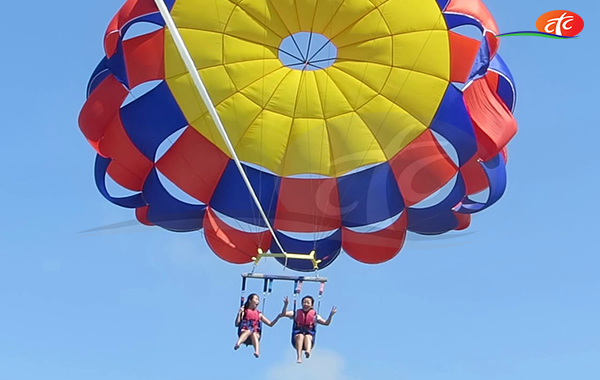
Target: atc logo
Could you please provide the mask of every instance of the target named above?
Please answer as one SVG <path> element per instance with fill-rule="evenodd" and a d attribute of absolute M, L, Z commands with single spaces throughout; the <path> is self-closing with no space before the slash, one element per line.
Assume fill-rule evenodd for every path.
<path fill-rule="evenodd" d="M 500 34 L 496 37 L 513 36 L 534 36 L 559 39 L 576 38 L 583 29 L 584 25 L 583 19 L 576 13 L 564 10 L 553 10 L 545 13 L 538 18 L 536 22 L 537 31 L 523 31 Z"/>
<path fill-rule="evenodd" d="M 583 20 L 577 13 L 560 10 L 554 10 L 541 15 L 536 22 L 536 27 L 539 32 L 553 34 L 557 36 L 568 37 L 575 37 L 581 32 L 584 26 Z"/>

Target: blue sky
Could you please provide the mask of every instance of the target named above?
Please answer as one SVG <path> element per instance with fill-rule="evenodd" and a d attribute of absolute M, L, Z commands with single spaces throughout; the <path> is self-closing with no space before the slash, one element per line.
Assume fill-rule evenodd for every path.
<path fill-rule="evenodd" d="M 509 146 L 508 191 L 497 205 L 474 217 L 468 235 L 446 240 L 410 238 L 401 253 L 386 265 L 365 266 L 343 256 L 323 272 L 329 279 L 321 311 L 325 315 L 334 303 L 340 309 L 331 326 L 320 329 L 313 358 L 297 367 L 289 341 L 290 325 L 286 320 L 265 332 L 260 360 L 253 359 L 250 349 L 234 352 L 235 331 L 233 321 L 239 300 L 240 273 L 250 268 L 226 264 L 211 254 L 199 233 L 175 234 L 156 228 L 134 226 L 97 234 L 79 235 L 82 230 L 133 219 L 133 214 L 104 200 L 93 184 L 93 152 L 76 125 L 89 75 L 103 55 L 102 36 L 121 0 L 57 2 L 5 3 L 1 91 L 0 196 L 4 201 L 0 225 L 0 379 L 120 380 L 187 379 L 298 379 L 308 376 L 328 380 L 391 378 L 412 380 L 579 379 L 600 379 L 600 261 L 595 230 L 600 209 L 595 196 L 598 185 L 598 90 L 597 1 L 548 1 L 486 0 L 502 33 L 535 29 L 535 19 L 549 10 L 568 9 L 581 15 L 586 24 L 579 39 L 559 40 L 530 37 L 504 37 L 499 50 L 515 77 L 518 93 L 516 115 L 520 130 Z M 291 292 L 291 284 L 278 285 L 267 302 L 266 315 L 272 318 L 281 307 L 281 298 Z M 263 270 L 280 270 L 269 263 Z"/>

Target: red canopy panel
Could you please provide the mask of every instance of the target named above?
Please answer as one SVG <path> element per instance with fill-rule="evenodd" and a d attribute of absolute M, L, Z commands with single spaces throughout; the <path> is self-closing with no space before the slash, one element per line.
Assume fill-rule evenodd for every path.
<path fill-rule="evenodd" d="M 497 35 L 499 32 L 495 21 L 486 6 L 479 0 L 451 0 L 444 12 L 449 13 L 453 12 L 470 16 L 476 19 L 487 29 Z"/>
<path fill-rule="evenodd" d="M 126 66 L 129 87 L 132 89 L 142 83 L 154 80 L 160 80 L 164 79 L 164 28 L 160 30 L 147 34 L 123 41 L 123 48 Z"/>
<path fill-rule="evenodd" d="M 458 172 L 458 169 L 435 138 L 430 130 L 426 131 L 404 148 L 394 157 L 389 161 L 399 186 L 406 207 L 416 204 L 423 200 L 442 187 Z"/>
<path fill-rule="evenodd" d="M 479 148 L 478 153 L 479 157 L 484 161 L 488 161 L 500 153 L 517 131 L 517 123 L 510 111 L 499 97 L 490 87 L 485 78 L 479 78 L 466 88 L 463 93 L 466 106 L 472 119 Z"/>
<path fill-rule="evenodd" d="M 128 91 L 113 75 L 109 75 L 95 88 L 86 101 L 79 116 L 79 125 L 83 133 L 92 146 L 98 151 L 98 143 L 104 134 L 107 127 L 118 114 L 122 103 L 128 95 Z"/>
<path fill-rule="evenodd" d="M 456 230 L 463 230 L 469 227 L 470 226 L 471 218 L 471 214 L 466 214 L 455 212 L 453 210 L 453 214 L 456 218 L 458 222 L 458 226 L 453 229 Z"/>
<path fill-rule="evenodd" d="M 345 228 L 342 229 L 342 248 L 351 257 L 358 261 L 369 264 L 378 264 L 389 260 L 396 256 L 402 248 L 405 241 L 407 224 L 407 214 L 404 212 L 393 224 L 384 229 L 371 233 L 365 233 L 355 232 Z"/>
<path fill-rule="evenodd" d="M 109 75 L 92 92 L 84 105 L 79 117 L 79 124 L 82 131 L 90 143 L 101 156 L 111 158 L 112 160 L 107 170 L 113 180 L 129 190 L 140 191 L 146 178 L 152 167 L 152 162 L 141 153 L 130 140 L 121 123 L 119 109 L 129 92 L 114 76 Z"/>
<path fill-rule="evenodd" d="M 484 77 L 487 82 L 489 87 L 493 92 L 497 92 L 499 80 L 499 74 L 493 71 L 488 71 Z"/>
<path fill-rule="evenodd" d="M 217 256 L 228 262 L 238 264 L 248 263 L 252 261 L 252 257 L 256 257 L 259 248 L 266 252 L 270 248 L 272 238 L 269 231 L 258 233 L 250 233 L 237 230 L 228 225 L 217 217 L 210 207 L 207 206 L 203 224 L 204 232 L 207 243 Z"/>
<path fill-rule="evenodd" d="M 115 52 L 117 48 L 118 41 L 121 36 L 121 29 L 130 21 L 141 16 L 158 12 L 158 9 L 153 0 L 128 0 L 120 9 L 111 21 L 105 33 L 104 46 L 106 55 L 110 58 Z"/>
<path fill-rule="evenodd" d="M 120 117 L 117 115 L 108 126 L 99 144 L 99 151 L 101 155 L 112 158 L 107 171 L 113 180 L 128 189 L 135 191 L 141 191 L 144 183 L 153 166 L 153 164 L 145 155 L 141 153 L 129 138 L 121 122 Z"/>
<path fill-rule="evenodd" d="M 230 159 L 223 152 L 194 129 L 188 127 L 178 139 L 156 163 L 156 168 L 183 191 L 203 203 L 208 204 Z"/>
<path fill-rule="evenodd" d="M 275 222 L 275 228 L 285 231 L 306 232 L 319 232 L 330 231 L 341 227 L 341 221 L 337 183 L 336 178 L 316 179 L 282 178 L 279 193 Z"/>
<path fill-rule="evenodd" d="M 147 215 L 149 208 L 149 206 L 142 206 L 144 207 L 140 207 L 135 210 L 135 214 L 138 221 L 143 224 L 149 226 L 154 226 L 154 224 L 148 220 Z"/>
<path fill-rule="evenodd" d="M 116 160 L 112 160 L 109 164 L 107 170 L 108 175 L 116 182 L 120 185 L 127 189 L 134 191 L 140 191 L 142 190 L 145 179 L 151 168 L 151 167 L 142 173 L 138 173 L 131 171 L 129 167 L 122 165 Z"/>
<path fill-rule="evenodd" d="M 468 37 L 451 31 L 449 33 L 450 51 L 451 61 L 450 80 L 453 82 L 465 83 L 468 79 L 472 67 L 480 47 L 480 41 Z"/>
<path fill-rule="evenodd" d="M 496 54 L 498 50 L 500 41 L 498 37 L 496 37 L 497 32 L 487 32 L 483 35 L 486 39 L 489 47 L 489 53 L 490 59 L 494 57 Z"/>
<path fill-rule="evenodd" d="M 489 187 L 489 181 L 479 161 L 477 156 L 473 156 L 467 163 L 460 168 L 461 173 L 465 182 L 466 189 L 466 193 L 470 195 L 478 193 Z"/>

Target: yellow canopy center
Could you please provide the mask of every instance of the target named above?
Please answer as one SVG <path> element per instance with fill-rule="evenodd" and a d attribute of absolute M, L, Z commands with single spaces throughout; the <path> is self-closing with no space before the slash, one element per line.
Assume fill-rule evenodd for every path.
<path fill-rule="evenodd" d="M 220 0 L 202 1 L 178 0 L 171 12 L 240 159 L 283 176 L 312 173 L 328 176 L 338 176 L 363 166 L 387 161 L 426 129 L 435 115 L 449 82 L 450 60 L 447 26 L 435 0 L 305 0 L 301 1 L 283 0 Z M 227 149 L 204 105 L 199 97 L 171 39 L 168 35 L 165 41 L 165 67 L 167 82 L 190 125 L 226 153 Z M 286 59 L 283 50 L 306 62 L 312 57 L 311 64 L 303 68 Z M 292 37 L 299 50 L 285 48 Z M 323 54 L 335 51 L 335 59 L 327 60 Z M 323 50 L 314 55 L 323 46 Z"/>

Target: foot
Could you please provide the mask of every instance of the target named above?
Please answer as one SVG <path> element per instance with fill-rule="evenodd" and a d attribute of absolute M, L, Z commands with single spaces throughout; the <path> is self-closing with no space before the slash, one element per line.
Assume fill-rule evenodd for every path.
<path fill-rule="evenodd" d="M 302 362 L 302 361 L 301 357 L 298 357 L 297 360 L 297 364 L 301 364 Z"/>
<path fill-rule="evenodd" d="M 237 343 L 234 347 L 234 350 L 238 350 L 240 347 Z"/>
<path fill-rule="evenodd" d="M 308 351 L 306 351 L 305 354 L 305 356 L 307 359 L 310 358 L 311 353 Z"/>
<path fill-rule="evenodd" d="M 255 358 L 259 358 L 259 353 L 258 352 L 254 352 L 254 354 Z"/>

